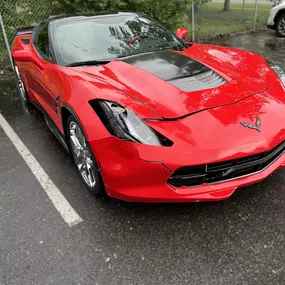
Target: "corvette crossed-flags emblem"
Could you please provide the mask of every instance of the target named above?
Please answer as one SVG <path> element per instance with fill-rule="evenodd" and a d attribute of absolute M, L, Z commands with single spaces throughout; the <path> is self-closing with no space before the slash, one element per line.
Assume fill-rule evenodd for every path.
<path fill-rule="evenodd" d="M 248 128 L 257 130 L 258 132 L 262 131 L 260 130 L 261 124 L 261 120 L 259 116 L 256 119 L 255 124 L 251 124 L 244 122 L 240 122 L 241 125 Z"/>

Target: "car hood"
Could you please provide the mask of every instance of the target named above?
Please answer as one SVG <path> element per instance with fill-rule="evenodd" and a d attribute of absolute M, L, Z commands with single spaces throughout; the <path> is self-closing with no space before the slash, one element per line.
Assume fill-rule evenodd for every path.
<path fill-rule="evenodd" d="M 255 94 L 237 103 L 211 109 L 177 120 L 170 121 L 166 120 L 147 120 L 148 125 L 175 143 L 171 148 L 171 156 L 175 157 L 175 164 L 167 166 L 173 170 L 182 165 L 199 165 L 228 160 L 235 159 L 265 152 L 272 149 L 285 140 L 285 130 L 284 126 L 285 116 L 285 105 L 284 86 L 280 83 L 276 82 L 267 91 Z M 151 159 L 167 163 L 169 156 L 168 147 L 156 149 Z M 144 149 L 141 153 L 141 157 L 145 159 L 148 157 L 148 149 Z"/>
<path fill-rule="evenodd" d="M 262 57 L 241 50 L 205 45 L 196 44 L 186 50 L 180 52 L 168 50 L 141 54 L 113 61 L 103 66 L 97 67 L 93 66 L 73 67 L 72 69 L 97 79 L 113 86 L 139 101 L 163 117 L 169 119 L 181 117 L 210 108 L 231 104 L 239 101 L 253 94 L 264 91 L 277 79 L 275 75 Z"/>

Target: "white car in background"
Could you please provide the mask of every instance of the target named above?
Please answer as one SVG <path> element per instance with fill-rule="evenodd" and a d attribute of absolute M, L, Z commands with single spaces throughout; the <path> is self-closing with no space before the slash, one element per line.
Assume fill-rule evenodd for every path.
<path fill-rule="evenodd" d="M 269 15 L 267 27 L 271 29 L 276 30 L 277 34 L 281 37 L 285 37 L 285 0 L 280 0 L 282 1 L 274 1 L 273 7 L 271 9 Z"/>

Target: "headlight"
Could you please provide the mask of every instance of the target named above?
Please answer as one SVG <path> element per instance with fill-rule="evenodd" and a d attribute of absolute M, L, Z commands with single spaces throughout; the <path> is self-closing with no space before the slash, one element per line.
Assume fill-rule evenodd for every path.
<path fill-rule="evenodd" d="M 130 141 L 137 142 L 144 144 L 160 146 L 171 146 L 173 143 L 162 135 L 158 133 L 147 125 L 136 114 L 130 110 L 122 107 L 116 103 L 108 101 L 100 100 L 97 100 L 89 102 L 105 126 L 111 134 L 121 139 Z"/>
<path fill-rule="evenodd" d="M 283 70 L 277 65 L 267 60 L 266 60 L 268 65 L 269 65 L 279 78 L 284 86 L 285 86 L 285 74 Z"/>

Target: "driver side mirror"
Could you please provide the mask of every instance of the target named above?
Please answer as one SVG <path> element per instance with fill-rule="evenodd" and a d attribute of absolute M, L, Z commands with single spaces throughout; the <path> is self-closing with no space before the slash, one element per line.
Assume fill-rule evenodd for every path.
<path fill-rule="evenodd" d="M 15 60 L 16 61 L 24 61 L 31 62 L 35 64 L 41 69 L 43 69 L 43 64 L 41 62 L 31 51 L 27 50 L 18 50 L 13 53 L 13 57 Z"/>
<path fill-rule="evenodd" d="M 182 28 L 178 28 L 176 31 L 176 33 L 175 33 L 178 38 L 183 39 L 187 36 L 188 32 L 188 29 L 186 28 L 180 27 Z"/>

